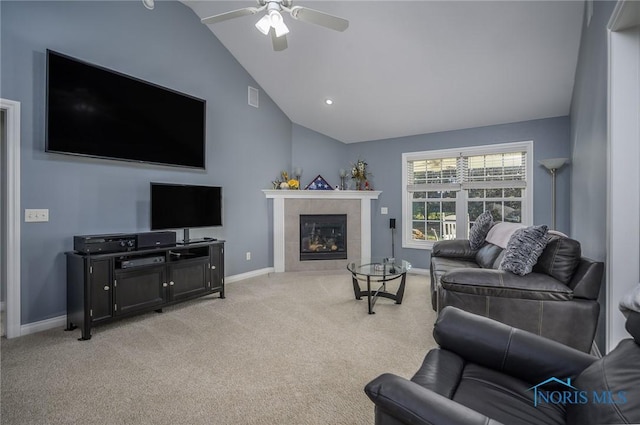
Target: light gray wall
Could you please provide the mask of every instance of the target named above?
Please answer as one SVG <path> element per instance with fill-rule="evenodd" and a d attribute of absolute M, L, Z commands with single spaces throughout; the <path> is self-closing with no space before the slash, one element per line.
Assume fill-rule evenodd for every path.
<path fill-rule="evenodd" d="M 583 25 L 580 49 L 571 108 L 571 121 L 572 175 L 570 187 L 571 201 L 571 231 L 575 238 L 581 242 L 584 256 L 603 262 L 606 258 L 606 244 L 607 174 L 606 169 L 607 147 L 607 24 L 616 3 L 612 1 L 593 1 L 593 16 L 588 27 L 586 15 Z M 599 299 L 601 307 L 599 326 L 595 340 L 601 351 L 605 353 L 605 299 L 606 289 L 603 283 Z"/>
<path fill-rule="evenodd" d="M 316 176 L 320 175 L 330 184 L 334 187 L 340 184 L 339 170 L 342 168 L 349 169 L 349 161 L 344 157 L 347 149 L 345 144 L 339 141 L 299 125 L 293 123 L 292 128 L 292 164 L 291 171 L 296 167 L 303 167 L 303 173 L 301 180 L 302 188 L 310 183 Z"/>
<path fill-rule="evenodd" d="M 178 2 L 156 2 L 155 10 L 149 12 L 139 1 L 27 2 L 1 1 L 0 6 L 1 71 L 0 96 L 21 102 L 21 208 L 49 208 L 49 223 L 23 223 L 21 229 L 21 273 L 22 325 L 66 314 L 66 276 L 64 252 L 72 249 L 72 235 L 149 231 L 149 183 L 153 181 L 223 185 L 224 227 L 210 230 L 208 235 L 226 239 L 226 275 L 233 275 L 272 266 L 272 246 L 271 221 L 267 202 L 261 189 L 268 188 L 274 171 L 291 165 L 291 122 L 263 92 L 259 110 L 247 105 L 247 85 L 258 87 L 254 81 L 189 8 Z M 207 100 L 207 152 L 206 171 L 82 158 L 44 152 L 45 52 L 47 48 Z M 252 261 L 245 261 L 245 251 L 252 251 Z M 165 119 L 171 119 L 171 110 Z"/>
<path fill-rule="evenodd" d="M 389 218 L 396 218 L 395 247 L 395 256 L 411 262 L 414 267 L 428 269 L 430 262 L 430 250 L 406 249 L 401 248 L 402 208 L 402 189 L 401 185 L 402 153 L 460 147 L 487 145 L 501 143 L 534 140 L 534 176 L 533 183 L 534 213 L 533 218 L 535 224 L 551 224 L 551 177 L 547 170 L 536 162 L 540 159 L 570 156 L 569 133 L 569 117 L 559 117 L 546 119 L 429 134 L 392 139 L 359 143 L 348 145 L 347 157 L 354 161 L 360 158 L 367 162 L 373 175 L 371 179 L 373 189 L 382 191 L 380 198 L 373 203 L 372 232 L 372 256 L 391 256 L 391 232 L 389 228 Z M 557 229 L 569 234 L 569 183 L 570 167 L 566 167 L 557 174 Z M 380 207 L 388 207 L 388 215 L 380 215 Z"/>

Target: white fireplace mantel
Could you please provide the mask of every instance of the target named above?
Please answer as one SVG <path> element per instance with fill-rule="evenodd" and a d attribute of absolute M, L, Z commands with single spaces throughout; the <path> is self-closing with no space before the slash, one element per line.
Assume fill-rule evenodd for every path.
<path fill-rule="evenodd" d="M 273 199 L 273 210 L 274 268 L 275 272 L 285 272 L 285 199 L 355 199 L 361 201 L 361 217 L 360 221 L 361 225 L 361 255 L 364 259 L 370 257 L 371 249 L 371 201 L 378 198 L 381 191 L 324 190 L 262 190 L 267 198 Z"/>

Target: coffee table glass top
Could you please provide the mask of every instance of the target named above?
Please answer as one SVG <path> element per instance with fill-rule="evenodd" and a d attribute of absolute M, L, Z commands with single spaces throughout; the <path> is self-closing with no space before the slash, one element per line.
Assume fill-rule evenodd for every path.
<path fill-rule="evenodd" d="M 366 276 L 393 276 L 405 274 L 411 268 L 411 264 L 407 261 L 398 259 L 388 258 L 375 258 L 371 259 L 364 259 L 348 262 L 347 269 L 354 274 Z"/>

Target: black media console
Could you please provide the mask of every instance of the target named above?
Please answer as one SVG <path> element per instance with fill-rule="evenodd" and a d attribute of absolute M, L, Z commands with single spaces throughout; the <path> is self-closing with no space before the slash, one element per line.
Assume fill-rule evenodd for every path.
<path fill-rule="evenodd" d="M 81 329 L 81 340 L 91 339 L 91 326 L 98 324 L 105 323 L 140 313 L 154 310 L 161 313 L 163 307 L 209 294 L 218 293 L 224 299 L 224 241 L 216 240 L 183 245 L 99 254 L 90 254 L 75 252 L 67 252 L 67 330 Z"/>

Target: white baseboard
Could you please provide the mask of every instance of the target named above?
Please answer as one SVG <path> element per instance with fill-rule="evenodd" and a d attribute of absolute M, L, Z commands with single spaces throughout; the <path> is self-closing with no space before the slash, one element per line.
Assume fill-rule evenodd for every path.
<path fill-rule="evenodd" d="M 407 272 L 410 274 L 423 275 L 427 275 L 427 277 L 430 273 L 430 270 L 428 269 L 416 268 L 412 268 Z"/>
<path fill-rule="evenodd" d="M 275 268 L 271 267 L 255 270 L 248 272 L 230 276 L 225 277 L 225 284 L 239 281 L 275 272 Z"/>
<path fill-rule="evenodd" d="M 66 322 L 67 316 L 65 315 L 60 316 L 44 320 L 23 325 L 20 326 L 20 336 L 23 336 L 47 330 L 60 327 L 66 327 Z"/>

